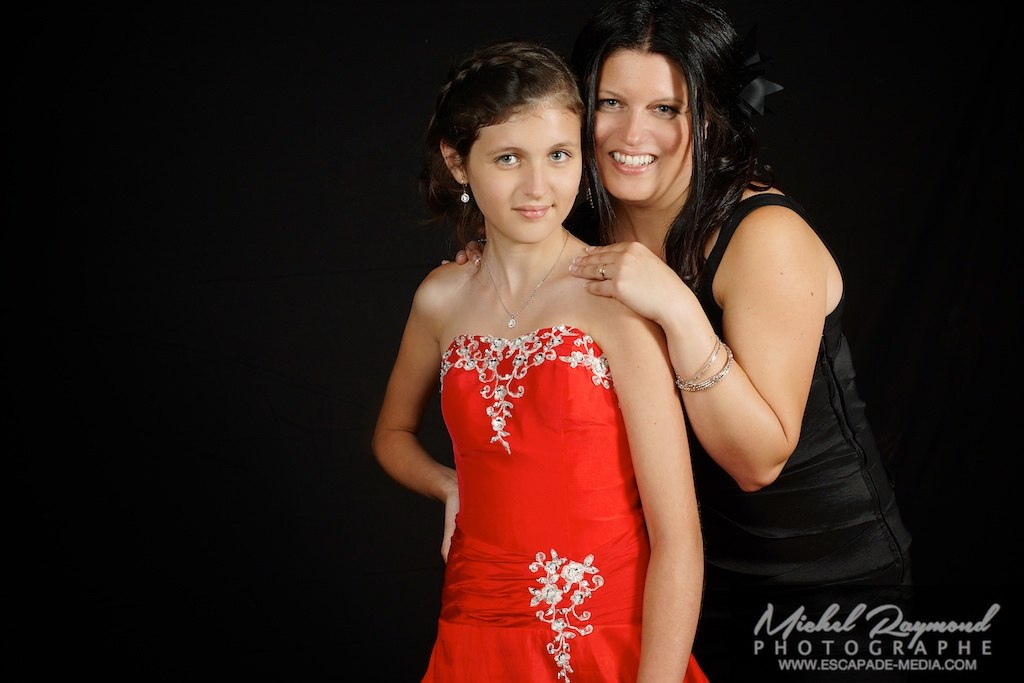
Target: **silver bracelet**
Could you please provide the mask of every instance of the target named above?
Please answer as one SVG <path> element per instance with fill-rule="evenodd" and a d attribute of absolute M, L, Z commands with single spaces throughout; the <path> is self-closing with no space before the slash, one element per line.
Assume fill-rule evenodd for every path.
<path fill-rule="evenodd" d="M 730 370 L 734 361 L 734 357 L 730 347 L 719 339 L 719 341 L 711 360 L 705 368 L 693 378 L 688 380 L 683 380 L 676 375 L 675 378 L 675 384 L 681 391 L 694 392 L 703 391 L 712 387 L 724 378 Z M 727 354 L 727 361 L 724 367 L 717 373 L 711 377 L 702 381 L 697 381 L 710 366 L 710 364 L 717 355 L 719 347 L 724 348 Z"/>
<path fill-rule="evenodd" d="M 708 360 L 698 373 L 688 380 L 685 380 L 685 383 L 693 384 L 703 376 L 716 360 L 723 343 L 721 339 L 716 334 L 716 343 Z"/>

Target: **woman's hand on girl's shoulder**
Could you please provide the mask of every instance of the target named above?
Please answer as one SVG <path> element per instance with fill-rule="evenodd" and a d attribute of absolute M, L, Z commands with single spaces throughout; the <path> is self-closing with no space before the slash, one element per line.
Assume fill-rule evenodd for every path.
<path fill-rule="evenodd" d="M 479 266 L 481 261 L 483 246 L 479 241 L 471 241 L 466 244 L 464 248 L 457 251 L 453 260 L 443 260 L 441 265 L 452 263 L 459 265 L 470 263 L 475 267 Z"/>

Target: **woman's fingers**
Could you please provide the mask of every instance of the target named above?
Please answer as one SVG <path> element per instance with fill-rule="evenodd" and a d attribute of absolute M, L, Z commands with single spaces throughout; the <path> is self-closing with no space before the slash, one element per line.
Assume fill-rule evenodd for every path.
<path fill-rule="evenodd" d="M 476 241 L 469 241 L 466 245 L 464 250 L 467 261 L 472 261 L 475 266 L 480 266 L 483 249 L 481 244 Z"/>
<path fill-rule="evenodd" d="M 454 263 L 461 265 L 472 262 L 474 266 L 479 266 L 481 261 L 482 251 L 481 245 L 475 241 L 469 241 L 464 248 L 457 251 L 453 259 Z M 447 260 L 443 260 L 442 265 L 450 262 Z"/>
<path fill-rule="evenodd" d="M 612 279 L 616 270 L 616 258 L 611 254 L 605 253 L 603 254 L 592 254 L 585 256 L 576 257 L 570 267 L 570 273 L 578 277 L 592 280 L 603 281 Z"/>

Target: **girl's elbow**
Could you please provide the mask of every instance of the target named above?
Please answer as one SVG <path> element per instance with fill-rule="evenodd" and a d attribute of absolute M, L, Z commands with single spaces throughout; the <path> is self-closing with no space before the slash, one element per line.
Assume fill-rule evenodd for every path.
<path fill-rule="evenodd" d="M 372 434 L 370 442 L 370 449 L 379 464 L 384 465 L 385 457 L 388 451 L 388 447 L 386 443 L 387 439 L 387 431 L 378 427 Z"/>

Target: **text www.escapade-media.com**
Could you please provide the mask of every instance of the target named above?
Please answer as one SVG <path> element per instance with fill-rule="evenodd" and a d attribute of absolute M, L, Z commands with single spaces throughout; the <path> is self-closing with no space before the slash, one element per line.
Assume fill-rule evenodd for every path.
<path fill-rule="evenodd" d="M 805 659 L 784 658 L 776 660 L 780 671 L 808 671 L 823 672 L 848 671 L 865 672 L 869 671 L 906 672 L 934 671 L 951 672 L 972 672 L 978 670 L 978 659 L 966 658 L 928 659 L 924 658 L 900 659 L 831 658 L 815 659 Z"/>

